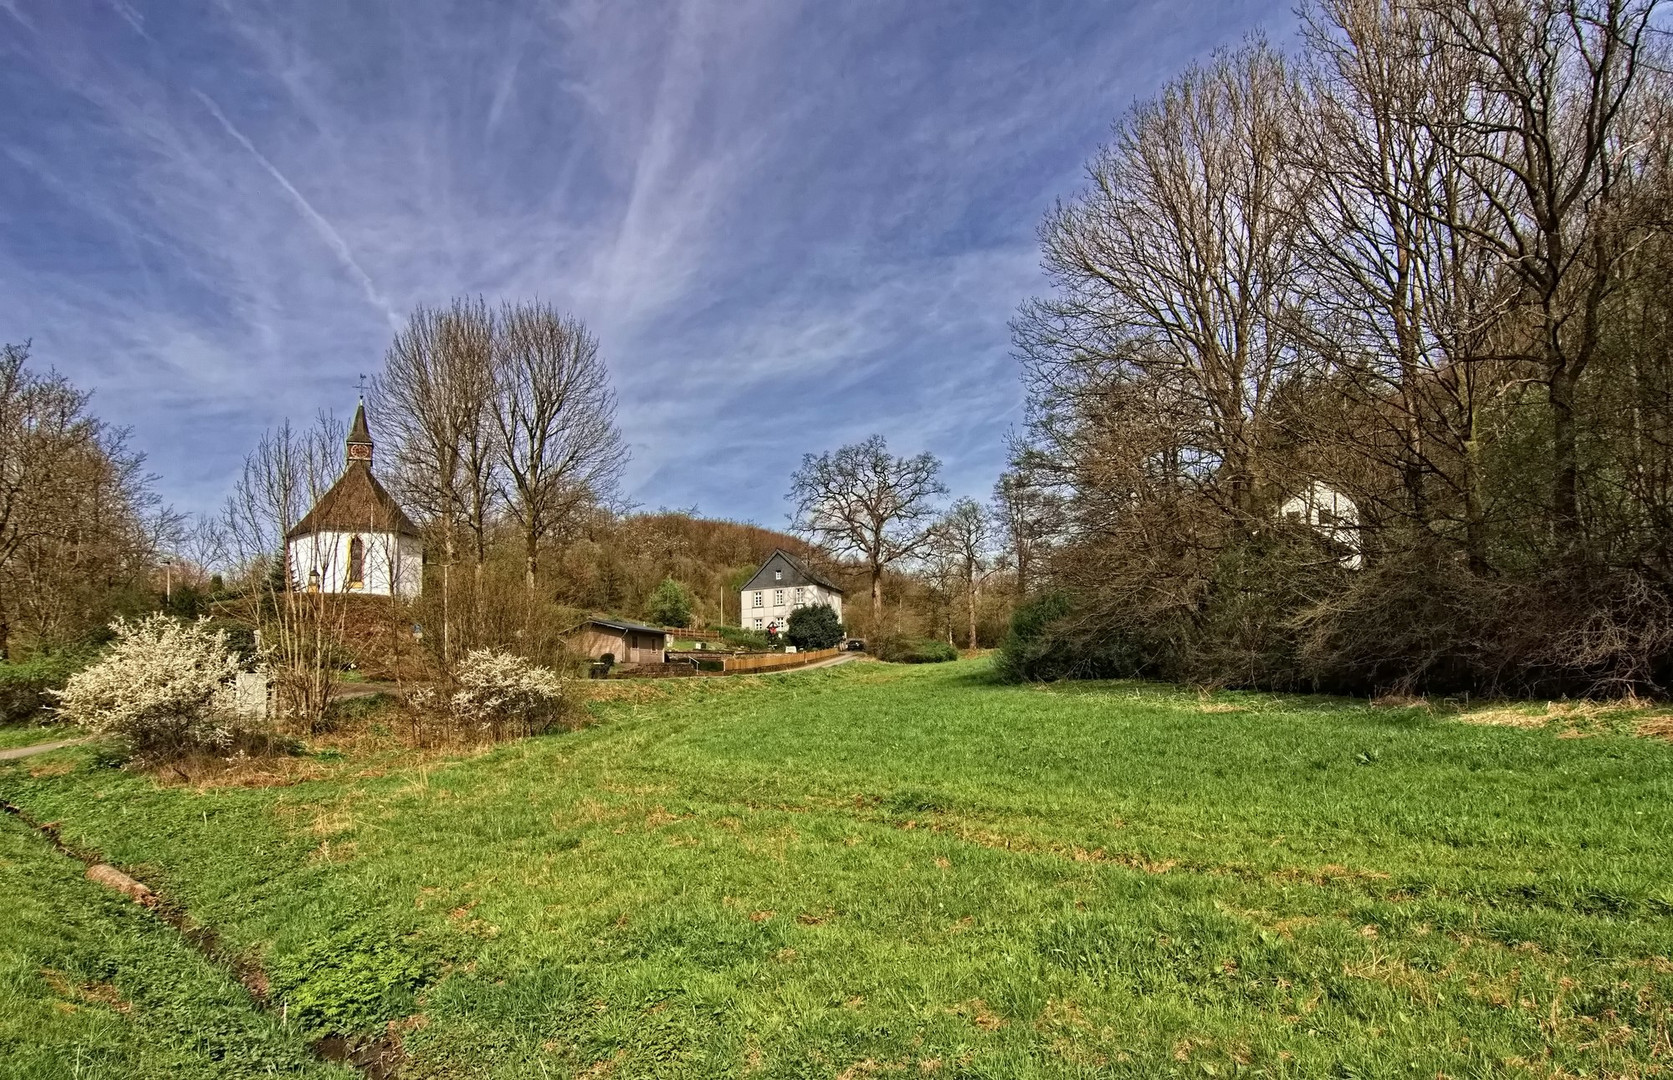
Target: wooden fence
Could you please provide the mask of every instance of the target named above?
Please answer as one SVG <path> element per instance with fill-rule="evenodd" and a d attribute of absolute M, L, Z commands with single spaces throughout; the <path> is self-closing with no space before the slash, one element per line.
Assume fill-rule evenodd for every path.
<path fill-rule="evenodd" d="M 727 673 L 760 672 L 787 669 L 803 666 L 840 655 L 842 650 L 837 648 L 794 653 L 743 653 L 724 656 Z"/>
<path fill-rule="evenodd" d="M 717 631 L 707 630 L 672 628 L 664 627 L 665 632 L 673 639 L 682 640 L 709 642 L 719 642 L 723 640 L 721 636 Z"/>
<path fill-rule="evenodd" d="M 790 669 L 825 660 L 842 654 L 840 647 L 796 653 L 728 653 L 704 651 L 671 651 L 667 654 L 672 661 L 720 662 L 724 664 L 724 671 L 704 671 L 699 674 L 719 674 L 756 673 Z"/>

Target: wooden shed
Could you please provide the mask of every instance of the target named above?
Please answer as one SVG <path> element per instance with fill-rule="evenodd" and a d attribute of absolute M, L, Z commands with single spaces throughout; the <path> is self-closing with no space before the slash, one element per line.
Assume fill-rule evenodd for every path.
<path fill-rule="evenodd" d="M 593 617 L 579 624 L 564 634 L 570 646 L 590 659 L 599 660 L 609 654 L 617 663 L 638 664 L 662 663 L 670 642 L 668 633 L 660 628 L 625 620 L 606 617 Z"/>

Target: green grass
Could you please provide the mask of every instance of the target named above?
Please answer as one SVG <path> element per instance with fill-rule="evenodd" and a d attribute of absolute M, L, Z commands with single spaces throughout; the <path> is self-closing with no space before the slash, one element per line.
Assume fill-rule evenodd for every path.
<path fill-rule="evenodd" d="M 0 793 L 153 882 L 265 966 L 292 1024 L 310 1035 L 403 1017 L 409 1077 L 646 1076 L 864 1077 L 1657 1075 L 1673 1057 L 1673 747 L 1612 732 L 1566 739 L 1562 730 L 1486 726 L 1318 699 L 1188 694 L 1134 684 L 999 687 L 982 660 L 915 669 L 866 663 L 787 675 L 622 688 L 594 727 L 444 760 L 318 757 L 330 776 L 286 787 L 183 790 L 91 764 L 55 777 L 0 765 Z M 37 991 L 22 976 L 0 983 L 0 1014 Z"/>
<path fill-rule="evenodd" d="M 0 1075 L 12 1080 L 65 1077 L 122 1080 L 133 1077 L 210 1078 L 264 1075 L 349 1077 L 348 1073 L 317 1064 L 297 1037 L 255 1010 L 245 989 L 193 952 L 176 933 L 143 909 L 84 880 L 80 863 L 59 854 L 10 815 L 0 815 Z"/>

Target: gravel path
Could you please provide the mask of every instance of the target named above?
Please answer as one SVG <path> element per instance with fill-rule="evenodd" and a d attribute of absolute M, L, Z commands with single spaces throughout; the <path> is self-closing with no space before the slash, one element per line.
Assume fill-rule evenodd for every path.
<path fill-rule="evenodd" d="M 7 761 L 21 759 L 30 757 L 77 744 L 85 740 L 79 739 L 62 740 L 3 750 L 0 750 L 0 761 Z"/>

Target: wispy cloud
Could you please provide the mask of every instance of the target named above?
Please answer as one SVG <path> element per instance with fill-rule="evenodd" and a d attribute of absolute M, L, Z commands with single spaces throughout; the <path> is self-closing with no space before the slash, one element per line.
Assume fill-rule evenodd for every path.
<path fill-rule="evenodd" d="M 401 325 L 401 317 L 383 296 L 369 275 L 357 260 L 350 246 L 326 217 L 318 211 L 278 168 L 261 153 L 254 143 L 230 122 L 211 98 L 200 91 L 193 92 L 230 137 L 246 150 L 294 203 L 360 285 L 369 303 L 384 313 L 394 329 Z"/>
<path fill-rule="evenodd" d="M 0 0 L 0 89 L 0 340 L 34 339 L 38 358 L 101 390 L 99 408 L 149 450 L 168 495 L 191 509 L 216 503 L 256 433 L 279 418 L 343 404 L 409 308 L 460 294 L 541 298 L 574 311 L 598 330 L 616 375 L 637 500 L 781 523 L 784 482 L 801 455 L 879 430 L 901 449 L 941 453 L 954 488 L 980 494 L 993 480 L 1020 403 L 1005 322 L 1039 283 L 1033 230 L 1049 200 L 1078 184 L 1080 167 L 1121 109 L 1187 59 L 1240 38 L 1253 26 L 1288 27 L 1288 0 L 1144 0 L 1064 7 L 886 0 L 860 8 L 779 0 L 566 0 L 485 5 L 443 0 L 365 6 L 306 0 Z"/>

